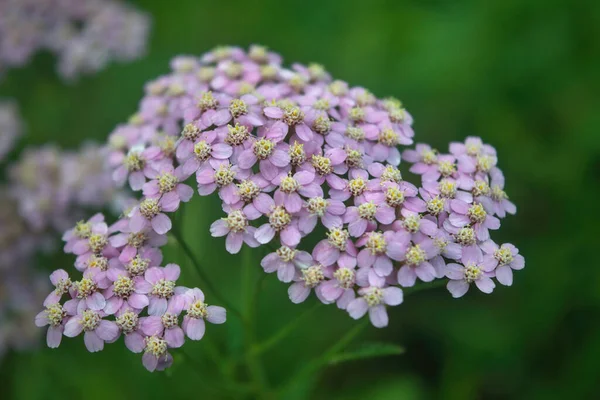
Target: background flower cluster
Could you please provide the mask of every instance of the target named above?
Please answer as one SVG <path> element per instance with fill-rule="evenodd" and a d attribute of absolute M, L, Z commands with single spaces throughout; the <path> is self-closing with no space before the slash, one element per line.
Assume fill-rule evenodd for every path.
<path fill-rule="evenodd" d="M 107 0 L 7 0 L 0 3 L 0 72 L 26 64 L 38 51 L 50 51 L 58 57 L 57 70 L 62 79 L 71 80 L 81 75 L 95 72 L 105 67 L 108 62 L 115 61 L 124 62 L 139 58 L 145 51 L 151 21 L 147 15 L 119 1 Z"/>

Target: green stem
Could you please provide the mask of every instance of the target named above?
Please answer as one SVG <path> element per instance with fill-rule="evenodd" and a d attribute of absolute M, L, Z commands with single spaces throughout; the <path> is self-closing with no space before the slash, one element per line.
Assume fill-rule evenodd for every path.
<path fill-rule="evenodd" d="M 204 285 L 227 310 L 243 320 L 243 315 L 217 290 L 208 277 L 198 261 L 195 255 L 183 238 L 181 234 L 177 229 L 173 228 L 171 231 L 172 236 L 175 238 L 194 266 Z"/>
<path fill-rule="evenodd" d="M 202 388 L 206 389 L 214 394 L 221 396 L 231 395 L 231 391 L 235 391 L 237 389 L 228 384 L 225 385 L 219 384 L 214 380 L 209 379 L 207 372 L 204 367 L 186 352 L 181 350 L 176 353 L 183 355 L 182 356 L 197 374 L 201 380 L 199 383 Z"/>
<path fill-rule="evenodd" d="M 280 389 L 280 393 L 285 393 L 293 388 L 297 382 L 307 378 L 314 374 L 328 362 L 331 357 L 341 351 L 355 339 L 369 324 L 369 318 L 364 318 L 359 322 L 341 338 L 338 340 L 327 350 L 320 356 L 308 363 L 302 368 Z"/>
<path fill-rule="evenodd" d="M 324 304 L 320 302 L 316 302 L 311 308 L 305 310 L 297 317 L 293 319 L 281 328 L 274 334 L 266 340 L 261 343 L 256 344 L 251 350 L 251 352 L 258 355 L 270 349 L 281 341 L 291 333 L 309 316 L 316 310 Z"/>
<path fill-rule="evenodd" d="M 369 318 L 363 318 L 356 326 L 345 334 L 342 338 L 337 341 L 326 351 L 319 357 L 310 362 L 296 373 L 280 390 L 280 393 L 284 393 L 292 389 L 297 382 L 307 378 L 318 371 L 322 367 L 327 364 L 331 357 L 335 355 L 341 351 L 355 339 L 369 324 Z M 268 340 L 255 348 L 255 352 L 261 352 L 275 344 L 284 338 L 287 334 L 291 332 L 297 321 L 317 307 L 313 307 L 313 309 L 309 309 L 300 317 L 296 320 L 291 322 L 276 334 Z M 404 294 L 406 296 L 423 290 L 436 288 L 445 285 L 445 281 L 438 280 L 430 283 L 423 283 L 411 288 L 403 288 Z"/>
<path fill-rule="evenodd" d="M 245 359 L 249 375 L 253 382 L 258 398 L 269 398 L 269 384 L 261 361 L 257 354 L 253 354 L 251 350 L 255 345 L 256 340 L 255 325 L 259 289 L 262 279 L 258 279 L 256 283 L 253 279 L 253 263 L 252 256 L 249 249 L 244 249 L 243 253 L 242 272 L 242 293 L 244 301 L 244 313 L 246 322 L 245 329 Z"/>

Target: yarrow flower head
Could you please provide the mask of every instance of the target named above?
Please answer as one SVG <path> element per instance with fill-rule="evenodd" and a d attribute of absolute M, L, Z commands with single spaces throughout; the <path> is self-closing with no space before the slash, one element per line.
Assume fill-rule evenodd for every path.
<path fill-rule="evenodd" d="M 243 246 L 271 248 L 260 264 L 267 273 L 277 272 L 278 279 L 289 284 L 288 295 L 293 303 L 303 302 L 313 293 L 324 304 L 334 303 L 356 320 L 367 314 L 375 327 L 388 326 L 388 308 L 403 303 L 403 288 L 442 278 L 453 297 L 462 297 L 473 283 L 486 294 L 494 290 L 493 278 L 512 283 L 512 271 L 524 266 L 516 248 L 506 245 L 499 247 L 489 241 L 489 230 L 497 230 L 504 215 L 512 212 L 494 149 L 471 138 L 465 144 L 451 144 L 451 154 L 444 154 L 420 143 L 415 150 L 401 148 L 413 144 L 412 117 L 399 100 L 378 98 L 368 90 L 333 79 L 322 67 L 295 64 L 290 68 L 283 67 L 280 56 L 258 46 L 247 52 L 237 47 L 221 47 L 200 57 L 180 57 L 172 62 L 172 72 L 149 83 L 137 114 L 111 134 L 110 141 L 113 177 L 120 183 L 128 179 L 131 189 L 142 192 L 140 200 L 103 234 L 104 241 L 89 243 L 99 221 L 87 221 L 64 236 L 68 246 L 108 258 L 109 270 L 88 292 L 100 294 L 107 304 L 98 310 L 99 301 L 74 308 L 70 300 L 65 303 L 69 328 L 88 311 L 89 333 L 98 327 L 92 322 L 115 318 L 119 332 L 129 336 L 127 347 L 143 354 L 143 363 L 150 370 L 163 369 L 173 362 L 168 349 L 183 345 L 186 337 L 196 341 L 204 335 L 205 322 L 224 323 L 225 310 L 205 303 L 203 291 L 178 286 L 179 267 L 171 263 L 161 268 L 162 257 L 156 254 L 177 221 L 169 216 L 193 196 L 187 179 L 195 174 L 196 192 L 203 197 L 217 192 L 223 211 L 209 227 L 212 237 L 224 237 L 227 252 L 237 254 Z M 400 163 L 402 154 L 422 180 L 419 187 L 406 181 Z M 174 145 L 155 145 L 166 136 L 173 137 Z M 73 283 L 78 290 L 69 290 L 71 297 L 83 292 L 84 285 Z"/>

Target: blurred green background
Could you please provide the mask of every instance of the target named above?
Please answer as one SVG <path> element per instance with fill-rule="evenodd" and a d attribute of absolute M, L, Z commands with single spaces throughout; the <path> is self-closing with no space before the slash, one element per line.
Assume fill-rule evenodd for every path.
<path fill-rule="evenodd" d="M 515 243 L 526 257 L 526 270 L 516 273 L 513 288 L 499 286 L 490 297 L 472 290 L 465 298 L 454 301 L 443 288 L 411 295 L 402 306 L 391 310 L 391 325 L 382 331 L 370 327 L 358 341 L 388 341 L 406 347 L 405 355 L 344 363 L 325 368 L 312 381 L 299 386 L 286 398 L 339 399 L 510 399 L 598 398 L 600 343 L 600 269 L 597 261 L 600 154 L 600 2 L 547 0 L 451 1 L 233 1 L 135 1 L 154 17 L 149 55 L 135 63 L 115 65 L 74 85 L 64 85 L 54 73 L 52 56 L 41 54 L 27 68 L 11 71 L 0 86 L 0 95 L 17 98 L 29 131 L 21 145 L 37 145 L 52 142 L 71 149 L 87 140 L 103 141 L 114 127 L 135 111 L 145 82 L 167 71 L 170 58 L 178 54 L 200 54 L 219 44 L 246 45 L 258 42 L 282 54 L 286 62 L 320 62 L 337 78 L 371 89 L 377 95 L 399 97 L 414 116 L 417 139 L 445 151 L 448 143 L 476 133 L 497 148 L 507 180 L 506 191 L 519 208 L 518 216 L 506 218 L 495 240 Z M 211 350 L 213 345 L 224 355 L 241 355 L 241 328 L 232 316 L 228 324 L 208 327 L 206 340 L 186 344 L 185 350 L 195 361 L 186 361 L 180 356 L 169 374 L 147 373 L 138 356 L 127 352 L 120 341 L 97 354 L 87 354 L 81 339 L 63 341 L 61 348 L 11 356 L 0 365 L 2 398 L 36 399 L 95 398 L 221 398 L 211 387 L 219 377 Z M 263 356 L 270 385 L 281 384 L 306 361 L 319 355 L 356 323 L 334 307 L 320 307 L 281 344 Z M 202 263 L 233 303 L 240 305 L 241 256 L 227 255 L 222 239 L 211 239 L 207 230 L 219 206 L 214 201 L 197 199 L 186 207 L 185 232 Z M 256 313 L 257 336 L 263 339 L 314 305 L 314 299 L 296 307 L 287 299 L 286 286 L 270 275 L 265 278 Z M 174 245 L 167 250 L 171 259 L 181 262 L 186 284 L 198 285 L 197 276 Z M 39 268 L 69 268 L 70 258 L 57 258 Z M 261 250 L 245 254 L 258 262 Z M 258 265 L 251 273 L 260 276 Z"/>

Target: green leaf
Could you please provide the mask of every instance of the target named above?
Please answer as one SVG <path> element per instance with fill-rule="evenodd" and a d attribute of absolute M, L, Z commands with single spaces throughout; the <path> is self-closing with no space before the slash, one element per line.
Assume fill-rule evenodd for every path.
<path fill-rule="evenodd" d="M 345 351 L 331 356 L 327 363 L 332 364 L 338 364 L 344 362 L 379 357 L 400 355 L 404 353 L 405 349 L 398 345 L 391 343 L 365 343 L 355 350 Z"/>

